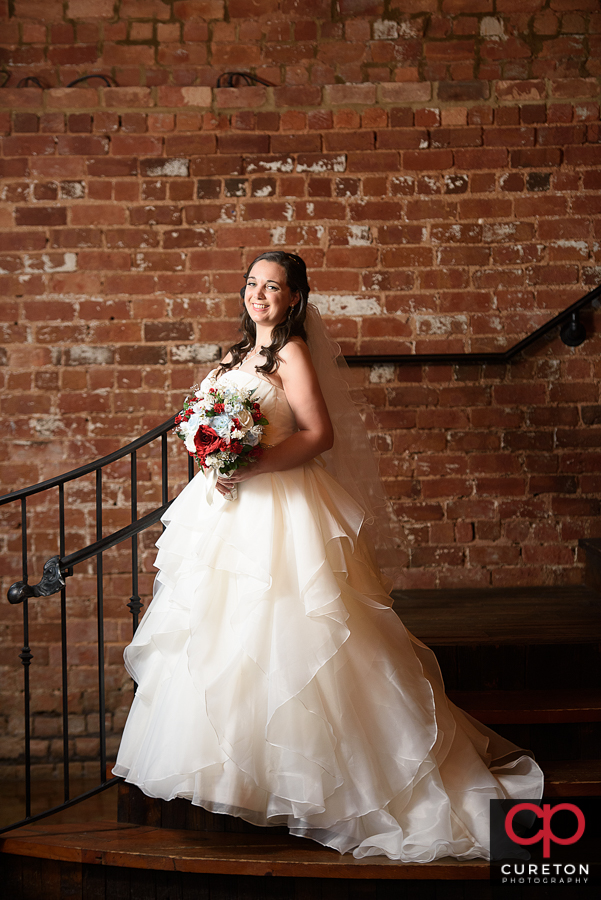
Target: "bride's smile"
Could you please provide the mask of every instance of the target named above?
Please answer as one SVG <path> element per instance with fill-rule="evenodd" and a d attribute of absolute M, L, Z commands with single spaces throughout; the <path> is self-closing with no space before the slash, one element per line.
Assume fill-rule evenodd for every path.
<path fill-rule="evenodd" d="M 245 306 L 251 318 L 259 328 L 271 329 L 282 322 L 286 317 L 290 306 L 294 305 L 296 300 L 287 283 L 285 270 L 277 263 L 266 260 L 260 260 L 253 267 L 247 279 L 244 298 Z"/>

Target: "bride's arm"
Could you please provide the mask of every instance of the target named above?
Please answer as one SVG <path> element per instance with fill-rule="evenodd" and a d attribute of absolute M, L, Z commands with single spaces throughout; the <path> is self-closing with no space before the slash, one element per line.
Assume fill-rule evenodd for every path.
<path fill-rule="evenodd" d="M 302 465 L 330 448 L 333 443 L 333 431 L 331 422 L 307 346 L 303 341 L 291 340 L 279 352 L 281 363 L 278 370 L 287 399 L 294 415 L 299 430 L 276 446 L 265 450 L 259 460 L 238 470 L 226 483 L 243 481 L 255 475 L 286 470 Z"/>

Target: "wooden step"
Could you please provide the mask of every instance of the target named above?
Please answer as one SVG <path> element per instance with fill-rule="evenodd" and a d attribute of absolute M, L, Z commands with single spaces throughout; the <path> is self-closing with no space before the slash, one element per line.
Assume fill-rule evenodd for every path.
<path fill-rule="evenodd" d="M 9 891 L 10 900 L 64 900 L 66 891 L 85 900 L 113 900 L 117 897 L 210 896 L 215 900 L 231 900 L 232 896 L 262 899 L 273 894 L 266 891 L 265 875 L 288 880 L 268 882 L 279 897 L 292 896 L 323 900 L 355 897 L 358 889 L 350 887 L 358 879 L 379 900 L 398 900 L 398 896 L 410 896 L 415 900 L 445 900 L 451 888 L 444 882 L 471 882 L 469 897 L 491 900 L 488 863 L 484 860 L 459 861 L 448 857 L 429 864 L 403 863 L 378 856 L 356 861 L 349 853 L 343 856 L 312 841 L 276 833 L 274 828 L 253 829 L 252 833 L 209 832 L 87 819 L 80 822 L 46 820 L 0 836 L 0 878 Z M 601 796 L 601 760 L 574 761 L 541 763 L 546 776 L 545 796 Z"/>
<path fill-rule="evenodd" d="M 545 775 L 545 796 L 571 796 L 575 797 L 586 796 L 601 796 L 601 759 L 587 760 L 575 759 L 577 760 L 563 760 L 542 762 L 538 761 Z"/>
<path fill-rule="evenodd" d="M 498 690 L 482 691 L 448 691 L 449 698 L 459 707 L 483 723 L 489 725 L 594 722 L 601 722 L 601 689 L 592 690 L 531 690 L 509 691 Z"/>
<path fill-rule="evenodd" d="M 489 879 L 489 866 L 485 860 L 460 861 L 449 858 L 426 864 L 397 862 L 386 857 L 372 857 L 358 861 L 349 854 L 340 855 L 337 851 L 321 847 L 313 841 L 285 835 L 272 835 L 268 827 L 263 834 L 235 834 L 196 832 L 110 822 L 53 825 L 42 823 L 26 826 L 0 837 L 0 853 L 11 855 L 106 866 L 234 875 L 348 879 L 471 880 Z"/>
<path fill-rule="evenodd" d="M 564 586 L 433 590 L 396 590 L 391 593 L 394 599 L 393 607 L 409 630 L 425 643 L 434 646 L 481 646 L 486 652 L 491 644 L 528 645 L 553 644 L 561 645 L 589 643 L 601 639 L 601 595 L 586 585 Z"/>

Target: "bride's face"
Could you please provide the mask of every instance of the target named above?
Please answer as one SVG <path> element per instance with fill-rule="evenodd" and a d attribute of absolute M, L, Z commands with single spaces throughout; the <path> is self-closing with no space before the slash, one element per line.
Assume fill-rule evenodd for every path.
<path fill-rule="evenodd" d="M 259 260 L 253 267 L 247 278 L 244 301 L 247 312 L 255 324 L 272 328 L 284 321 L 288 313 L 289 308 L 298 301 L 298 297 L 292 294 L 287 284 L 286 273 L 283 267 L 272 261 L 264 260 Z"/>

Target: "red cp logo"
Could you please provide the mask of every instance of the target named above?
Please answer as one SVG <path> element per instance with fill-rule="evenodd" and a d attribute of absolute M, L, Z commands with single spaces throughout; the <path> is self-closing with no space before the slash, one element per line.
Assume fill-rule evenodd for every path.
<path fill-rule="evenodd" d="M 572 803 L 560 803 L 551 808 L 551 804 L 543 804 L 542 808 L 536 804 L 526 802 L 515 805 L 508 813 L 505 819 L 505 831 L 512 841 L 521 845 L 531 845 L 543 839 L 543 858 L 550 858 L 550 842 L 566 845 L 574 843 L 581 837 L 585 829 L 585 817 L 581 810 Z M 536 835 L 528 838 L 523 838 L 516 835 L 513 828 L 513 818 L 520 810 L 530 810 L 543 820 L 543 826 Z M 573 836 L 566 838 L 557 837 L 552 831 L 551 826 L 552 815 L 563 809 L 567 809 L 575 815 L 577 820 L 577 828 Z"/>

